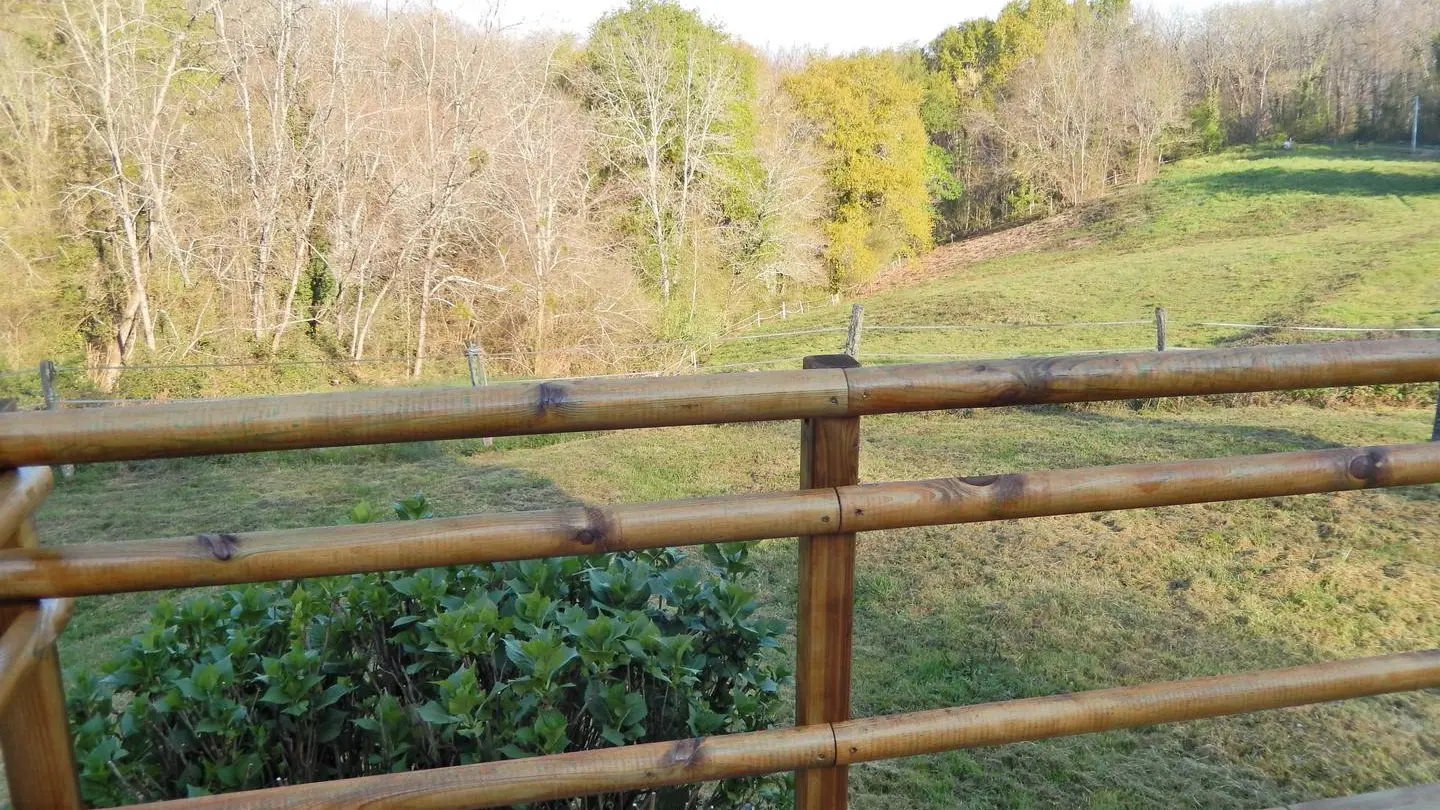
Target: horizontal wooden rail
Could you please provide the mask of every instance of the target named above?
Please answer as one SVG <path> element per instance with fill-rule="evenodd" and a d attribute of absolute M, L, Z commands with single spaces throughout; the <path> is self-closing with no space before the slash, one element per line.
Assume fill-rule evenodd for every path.
<path fill-rule="evenodd" d="M 911 713 L 899 716 L 863 718 L 836 725 L 837 761 L 844 764 L 1041 739 L 1227 715 L 1440 686 L 1440 649 L 1428 650 L 1164 683 L 1159 683 Z"/>
<path fill-rule="evenodd" d="M 1338 386 L 1423 382 L 1440 378 L 1440 339 L 1400 339 L 1197 350 L 1182 352 L 1139 352 L 1023 358 L 985 362 L 960 362 L 867 366 L 847 371 L 849 413 L 859 415 L 943 409 L 1223 394 Z"/>
<path fill-rule="evenodd" d="M 503 806 L 619 790 L 655 787 L 1016 742 L 1218 716 L 1440 686 L 1440 650 L 1416 652 L 1174 682 L 1093 691 L 772 730 L 324 782 L 142 805 L 150 810 L 314 810 L 380 806 L 441 810 Z"/>
<path fill-rule="evenodd" d="M 74 604 L 72 598 L 44 599 L 38 604 L 32 603 L 6 609 L 14 612 L 9 626 L 0 637 L 0 711 L 6 706 L 16 687 L 43 657 L 67 624 L 73 612 Z"/>
<path fill-rule="evenodd" d="M 206 533 L 190 537 L 0 551 L 0 599 L 89 595 L 545 557 L 568 556 L 716 542 L 864 531 L 909 526 L 957 523 L 1440 482 L 1440 443 L 1365 448 L 1343 448 L 1201 460 L 861 485 L 789 492 L 382 523 L 234 534 Z"/>
<path fill-rule="evenodd" d="M 1178 353 L 1146 352 L 855 368 L 778 371 L 640 379 L 585 380 L 502 385 L 480 388 L 371 391 L 164 404 L 126 409 L 45 411 L 10 415 L 0 420 L 0 466 L 93 462 L 457 438 L 858 415 L 936 409 L 1231 393 L 1313 387 L 1420 382 L 1440 379 L 1440 340 L 1403 339 L 1218 349 Z"/>
<path fill-rule="evenodd" d="M 53 474 L 49 467 L 41 466 L 0 471 L 0 545 L 14 535 L 24 522 L 53 489 Z"/>

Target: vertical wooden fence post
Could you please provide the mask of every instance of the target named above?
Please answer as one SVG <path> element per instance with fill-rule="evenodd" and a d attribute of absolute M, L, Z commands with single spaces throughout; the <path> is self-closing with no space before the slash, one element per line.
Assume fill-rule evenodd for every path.
<path fill-rule="evenodd" d="M 12 807 L 16 810 L 78 810 L 81 806 L 71 737 L 56 647 L 52 644 L 24 682 L 17 686 L 8 704 L 0 710 L 0 745 Z M 0 538 L 0 548 L 37 545 L 32 524 L 28 521 L 13 536 Z M 18 616 L 18 606 L 0 604 L 0 634 Z"/>
<path fill-rule="evenodd" d="M 850 719 L 855 546 L 853 533 L 800 537 L 798 586 L 796 688 L 796 717 L 798 725 L 824 723 Z M 859 483 L 859 417 L 809 418 L 802 421 L 801 488 L 823 488 Z M 848 768 L 842 767 L 803 770 L 796 773 L 796 810 L 844 810 L 847 805 Z M 805 369 L 859 367 L 850 355 L 807 356 L 802 364 Z"/>
<path fill-rule="evenodd" d="M 1156 351 L 1166 351 L 1167 339 L 1167 328 L 1166 324 L 1167 314 L 1164 307 L 1156 307 L 1154 313 L 1156 332 Z"/>
<path fill-rule="evenodd" d="M 864 308 L 862 304 L 854 304 L 852 308 L 844 353 L 851 358 L 858 358 L 858 351 L 860 343 L 862 329 Z"/>

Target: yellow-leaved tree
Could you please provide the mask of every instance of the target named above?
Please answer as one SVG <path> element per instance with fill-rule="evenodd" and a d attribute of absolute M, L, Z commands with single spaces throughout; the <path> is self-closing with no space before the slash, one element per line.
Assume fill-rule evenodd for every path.
<path fill-rule="evenodd" d="M 926 134 L 920 114 L 922 87 L 902 73 L 895 57 L 887 54 L 863 53 L 851 56 L 817 59 L 789 78 L 786 86 L 801 113 L 816 125 L 817 136 L 825 157 L 830 193 L 825 228 L 824 256 L 831 293 L 866 280 L 880 267 L 929 247 L 932 211 L 926 189 Z"/>

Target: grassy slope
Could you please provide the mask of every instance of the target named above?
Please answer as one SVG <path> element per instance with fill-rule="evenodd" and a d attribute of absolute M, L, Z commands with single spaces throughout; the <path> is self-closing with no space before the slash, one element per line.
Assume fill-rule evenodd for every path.
<path fill-rule="evenodd" d="M 865 300 L 867 325 L 952 324 L 1148 320 L 1155 305 L 1168 308 L 1171 345 L 1204 346 L 1251 338 L 1242 330 L 1187 326 L 1194 321 L 1344 325 L 1440 325 L 1440 163 L 1399 156 L 1316 148 L 1290 154 L 1269 152 L 1197 159 L 1170 166 L 1159 180 L 1097 204 L 1085 212 L 1088 222 L 1066 236 L 1061 245 L 972 264 L 943 281 L 878 294 Z M 883 360 L 882 352 L 989 355 L 1154 346 L 1153 326 L 1136 327 L 865 333 L 862 350 L 866 360 Z M 723 344 L 711 360 L 721 363 L 765 360 L 838 349 L 843 334 Z M 771 329 L 777 331 L 843 325 L 849 305 L 814 310 Z"/>
<path fill-rule="evenodd" d="M 1440 488 L 1430 487 L 874 533 L 862 538 L 857 586 L 856 712 L 884 713 L 1424 647 L 1440 644 Z M 1253 161 L 1215 160 L 1175 168 L 1157 186 L 1113 204 L 1114 219 L 1095 223 L 1078 236 L 1093 243 L 986 263 L 923 289 L 884 293 L 866 302 L 873 323 L 1130 317 L 1161 297 L 1176 318 L 1226 317 L 1440 322 L 1436 274 L 1419 272 L 1440 249 L 1440 176 L 1432 164 L 1301 155 Z M 315 525 L 340 521 L 352 502 L 426 491 L 441 514 L 794 487 L 799 444 L 793 423 L 674 429 L 499 442 L 501 453 L 467 442 L 90 467 L 61 486 L 40 515 L 41 534 L 51 543 L 110 541 L 204 531 Z M 855 808 L 1191 807 L 1259 808 L 1301 798 L 1440 779 L 1440 695 L 1413 694 L 1199 723 L 892 761 L 852 769 Z M 1168 403 L 1135 412 L 1123 408 L 1023 409 L 870 418 L 865 423 L 861 475 L 870 481 L 1425 439 L 1430 414 L 1421 409 L 1319 409 L 1303 406 L 1214 408 L 1195 403 Z M 96 664 L 139 624 L 153 594 L 84 600 L 61 650 L 68 669 Z M 923 333 L 890 350 L 1002 353 L 1024 349 L 1092 348 L 1091 338 L 1008 332 L 957 348 L 953 337 Z M 795 596 L 794 543 L 778 541 L 760 544 L 766 610 L 791 618 Z M 1269 193 L 1208 195 L 1254 170 Z M 1336 193 L 1300 190 L 1276 169 L 1326 179 Z M 1384 183 L 1400 188 L 1402 201 L 1352 189 Z M 1384 215 L 1391 205 L 1424 213 L 1398 224 Z M 1352 182 L 1314 171 L 1358 172 Z M 870 348 L 898 335 L 866 335 Z"/>

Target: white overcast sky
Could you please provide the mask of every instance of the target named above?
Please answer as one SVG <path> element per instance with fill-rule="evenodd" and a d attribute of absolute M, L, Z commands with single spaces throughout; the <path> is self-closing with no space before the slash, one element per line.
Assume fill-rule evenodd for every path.
<path fill-rule="evenodd" d="M 680 0 L 681 5 L 698 10 L 702 16 L 748 43 L 765 50 L 807 47 L 838 53 L 866 48 L 883 48 L 911 42 L 925 43 L 949 25 L 980 16 L 995 16 L 1005 0 L 962 0 L 942 3 L 935 0 L 697 0 Z M 550 29 L 584 35 L 596 18 L 608 11 L 625 5 L 624 0 L 500 0 L 499 21 L 522 30 Z M 441 0 L 440 5 L 457 11 L 461 17 L 477 19 L 494 5 L 490 0 Z M 1213 4 L 1217 0 L 1150 0 L 1146 3 L 1164 12 L 1180 9 L 1191 11 Z"/>

